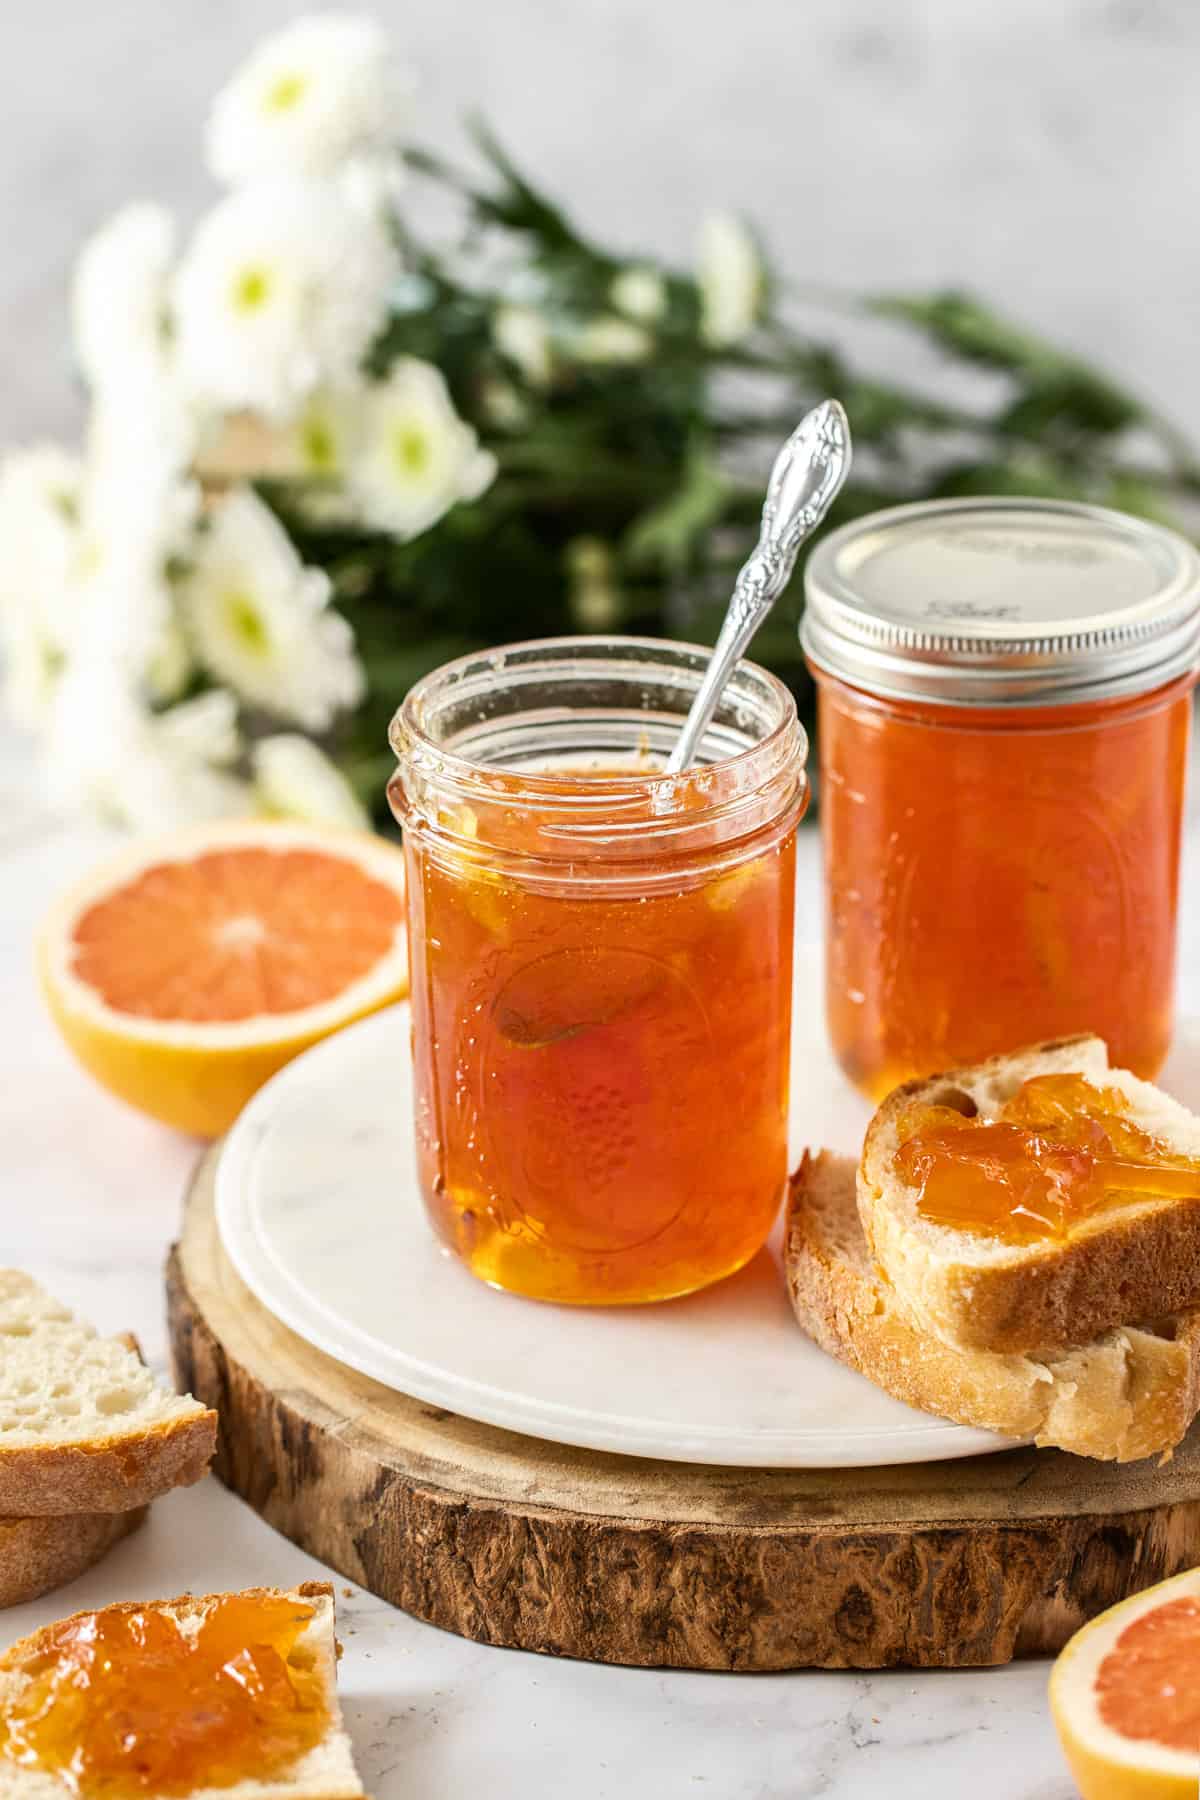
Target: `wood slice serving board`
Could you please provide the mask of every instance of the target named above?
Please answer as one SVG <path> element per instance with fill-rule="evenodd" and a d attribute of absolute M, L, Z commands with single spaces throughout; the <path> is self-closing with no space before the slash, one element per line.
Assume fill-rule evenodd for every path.
<path fill-rule="evenodd" d="M 1200 1561 L 1200 1433 L 1194 1431 L 1169 1464 L 1113 1467 L 1049 1451 L 1021 1450 L 951 1462 L 848 1470 L 747 1470 L 650 1461 L 553 1445 L 483 1425 L 401 1395 L 324 1356 L 280 1325 L 238 1280 L 221 1247 L 213 1214 L 214 1151 L 201 1165 L 186 1203 L 183 1231 L 167 1268 L 170 1329 L 178 1381 L 221 1413 L 217 1474 L 277 1529 L 338 1571 L 417 1617 L 480 1642 L 614 1663 L 713 1670 L 980 1666 L 1058 1650 L 1083 1620 L 1137 1589 Z"/>

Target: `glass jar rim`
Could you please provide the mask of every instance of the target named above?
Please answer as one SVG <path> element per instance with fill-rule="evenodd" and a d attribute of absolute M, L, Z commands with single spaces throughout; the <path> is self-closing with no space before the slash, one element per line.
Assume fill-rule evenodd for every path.
<path fill-rule="evenodd" d="M 432 733 L 425 717 L 430 704 L 448 694 L 485 693 L 485 677 L 510 677 L 517 668 L 548 675 L 560 658 L 567 668 L 589 654 L 612 657 L 606 672 L 619 677 L 623 659 L 632 672 L 641 659 L 678 672 L 680 684 L 697 690 L 712 654 L 711 648 L 673 639 L 617 634 L 582 634 L 521 641 L 463 655 L 436 668 L 413 685 L 392 717 L 388 741 L 398 758 L 417 753 L 437 764 L 441 773 L 465 788 L 489 784 L 489 779 L 503 774 L 511 782 L 515 770 L 460 754 Z M 663 769 L 572 770 L 571 793 L 562 794 L 562 772 L 519 769 L 520 785 L 513 797 L 553 798 L 557 807 L 574 800 L 593 807 L 597 799 L 650 795 L 666 781 L 685 784 L 718 770 L 735 775 L 765 756 L 782 753 L 791 739 L 791 751 L 803 767 L 807 760 L 808 737 L 796 713 L 794 697 L 778 676 L 745 658 L 731 675 L 726 696 L 740 683 L 754 685 L 760 698 L 774 705 L 776 716 L 763 736 L 724 757 L 697 763 L 682 776 L 666 776 Z M 712 727 L 701 747 L 712 739 Z"/>

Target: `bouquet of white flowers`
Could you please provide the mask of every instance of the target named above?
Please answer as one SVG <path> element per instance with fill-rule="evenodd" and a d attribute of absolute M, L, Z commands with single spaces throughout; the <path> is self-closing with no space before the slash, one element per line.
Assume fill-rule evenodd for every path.
<path fill-rule="evenodd" d="M 702 221 L 694 271 L 595 246 L 520 174 L 482 126 L 473 129 L 481 175 L 461 171 L 409 142 L 410 86 L 377 22 L 337 13 L 301 19 L 259 47 L 214 100 L 207 131 L 208 166 L 225 191 L 180 248 L 170 214 L 151 202 L 126 206 L 82 250 L 73 283 L 73 345 L 91 409 L 82 453 L 44 446 L 12 452 L 0 467 L 0 620 L 10 709 L 44 737 L 53 787 L 137 828 L 256 811 L 356 823 L 381 810 L 386 720 L 412 679 L 448 656 L 503 639 L 609 628 L 704 637 L 754 534 L 763 472 L 778 441 L 815 399 L 835 392 L 848 407 L 859 455 L 836 518 L 923 495 L 993 491 L 1080 495 L 1163 516 L 1200 487 L 1191 449 L 1134 397 L 960 295 L 842 303 L 842 311 L 883 313 L 989 379 L 975 408 L 882 380 L 786 320 L 783 296 L 748 228 L 726 214 Z M 803 691 L 794 615 L 783 608 L 754 651 Z M 417 182 L 437 191 L 437 235 L 420 230 L 408 195 Z"/>

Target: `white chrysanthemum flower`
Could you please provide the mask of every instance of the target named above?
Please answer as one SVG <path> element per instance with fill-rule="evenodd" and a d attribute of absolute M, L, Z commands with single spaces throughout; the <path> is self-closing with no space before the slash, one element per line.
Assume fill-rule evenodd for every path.
<path fill-rule="evenodd" d="M 601 365 L 633 364 L 646 360 L 653 347 L 653 339 L 641 325 L 615 315 L 598 315 L 584 325 L 572 341 L 572 350 L 579 361 Z"/>
<path fill-rule="evenodd" d="M 92 561 L 84 565 L 74 588 L 78 620 L 76 652 L 84 661 L 102 658 L 119 666 L 131 687 L 160 703 L 176 698 L 186 685 L 194 666 L 189 645 L 181 630 L 165 568 L 155 558 L 147 542 L 128 545 L 92 540 L 87 549 Z"/>
<path fill-rule="evenodd" d="M 708 344 L 719 346 L 735 343 L 747 334 L 760 316 L 765 290 L 765 271 L 757 244 L 743 222 L 734 215 L 717 211 L 704 219 L 700 234 L 697 274 L 701 305 L 701 334 Z"/>
<path fill-rule="evenodd" d="M 667 306 L 667 288 L 662 276 L 655 268 L 642 265 L 632 265 L 622 270 L 614 277 L 609 290 L 609 297 L 615 310 L 629 318 L 650 324 L 661 317 Z"/>
<path fill-rule="evenodd" d="M 493 455 L 479 446 L 477 432 L 457 415 L 442 375 L 434 365 L 414 358 L 399 358 L 385 380 L 366 391 L 362 440 L 348 476 L 348 489 L 365 524 L 407 540 L 428 529 L 457 502 L 475 500 L 493 481 L 498 466 Z"/>
<path fill-rule="evenodd" d="M 324 175 L 353 154 L 394 148 L 413 84 L 411 77 L 396 66 L 387 32 L 376 20 L 361 16 L 331 13 L 305 15 L 258 45 L 213 101 L 207 132 L 208 163 L 219 180 L 233 183 L 293 172 Z"/>
<path fill-rule="evenodd" d="M 397 216 L 406 177 L 405 165 L 393 153 L 356 154 L 337 171 L 336 178 L 341 192 L 352 209 L 375 221 L 389 225 Z"/>
<path fill-rule="evenodd" d="M 290 472 L 311 478 L 332 480 L 343 477 L 351 462 L 362 431 L 365 398 L 368 390 L 365 383 L 358 382 L 338 387 L 322 387 L 311 394 L 287 431 Z"/>
<path fill-rule="evenodd" d="M 546 321 L 537 309 L 528 305 L 506 304 L 497 308 L 492 321 L 492 339 L 503 356 L 514 365 L 532 386 L 539 387 L 549 384 L 553 372 L 553 360 L 550 335 Z"/>
<path fill-rule="evenodd" d="M 149 202 L 125 205 L 87 241 L 76 262 L 71 295 L 73 335 L 77 360 L 90 386 L 115 390 L 162 371 L 167 357 L 168 285 L 176 238 L 174 222 L 165 208 Z"/>
<path fill-rule="evenodd" d="M 75 575 L 76 606 L 79 620 L 77 648 L 83 659 L 117 661 L 136 690 L 145 689 L 161 702 L 180 693 L 192 668 L 188 648 L 180 630 L 168 576 L 173 560 L 189 552 L 200 505 L 199 489 L 183 465 L 194 437 L 176 421 L 173 411 L 156 406 L 163 393 L 160 385 L 146 396 L 146 405 L 126 412 L 118 392 L 103 398 L 92 410 L 80 504 L 80 533 Z"/>
<path fill-rule="evenodd" d="M 342 773 L 313 740 L 291 732 L 260 739 L 251 750 L 255 798 L 259 809 L 265 816 L 295 819 L 314 824 L 362 828 L 369 827 L 369 817 Z"/>
<path fill-rule="evenodd" d="M 76 624 L 71 586 L 79 548 L 79 517 L 82 471 L 79 458 L 49 443 L 10 453 L 0 465 L 0 640 L 4 655 L 6 708 L 21 726 L 37 729 L 44 724 Z"/>
<path fill-rule="evenodd" d="M 227 690 L 218 688 L 210 690 L 154 716 L 154 724 L 163 741 L 179 751 L 212 767 L 227 767 L 235 763 L 241 752 L 236 698 Z"/>
<path fill-rule="evenodd" d="M 522 430 L 529 421 L 530 409 L 527 400 L 509 380 L 498 376 L 485 378 L 479 389 L 479 402 L 481 413 L 491 427 L 501 432 L 514 432 Z"/>
<path fill-rule="evenodd" d="M 42 622 L 32 608 L 23 616 L 15 612 L 0 619 L 0 646 L 3 652 L 3 695 L 5 712 L 21 728 L 33 731 L 42 729 L 47 721 L 64 662 L 64 652 L 54 636 L 42 629 Z"/>
<path fill-rule="evenodd" d="M 131 494 L 144 493 L 155 483 L 174 482 L 191 473 L 209 421 L 185 391 L 174 370 L 154 373 L 147 370 L 138 375 L 130 373 L 124 381 L 97 389 L 85 434 L 85 452 L 90 478 L 101 470 L 107 483 L 122 484 Z"/>
<path fill-rule="evenodd" d="M 382 224 L 356 211 L 332 182 L 293 182 L 261 184 L 231 193 L 200 224 L 180 265 L 175 291 L 179 354 L 184 375 L 199 400 L 221 409 L 247 408 L 276 418 L 289 416 L 318 385 L 350 380 L 387 315 L 390 284 L 399 268 L 395 248 Z"/>
<path fill-rule="evenodd" d="M 568 543 L 565 554 L 570 590 L 570 606 L 573 617 L 582 630 L 590 632 L 611 631 L 621 615 L 622 599 L 612 550 L 605 541 L 593 536 L 579 536 Z"/>
<path fill-rule="evenodd" d="M 228 694 L 212 692 L 156 715 L 147 710 L 121 663 L 106 657 L 73 659 L 56 693 L 48 747 L 47 772 L 51 794 L 63 807 L 93 809 L 106 819 L 140 831 L 156 831 L 208 820 L 246 815 L 254 809 L 249 786 L 226 767 L 238 751 L 235 702 Z"/>
<path fill-rule="evenodd" d="M 172 610 L 164 619 L 144 671 L 145 686 L 152 701 L 161 705 L 177 700 L 188 685 L 194 666 L 187 636 L 177 615 Z"/>
<path fill-rule="evenodd" d="M 92 408 L 86 437 L 84 475 L 80 496 L 80 524 L 86 539 L 104 543 L 140 546 L 162 564 L 186 547 L 200 509 L 200 489 L 190 470 L 197 440 L 196 421 L 189 411 L 158 387 L 152 392 L 133 392 L 133 405 L 126 407 L 119 392 L 106 395 Z"/>
<path fill-rule="evenodd" d="M 279 521 L 250 489 L 236 488 L 222 500 L 197 543 L 192 566 L 179 586 L 183 614 L 199 662 L 248 704 L 312 730 L 325 729 L 342 709 L 354 706 L 363 697 L 364 677 L 348 622 L 328 607 L 331 585 L 324 571 L 304 565 Z"/>

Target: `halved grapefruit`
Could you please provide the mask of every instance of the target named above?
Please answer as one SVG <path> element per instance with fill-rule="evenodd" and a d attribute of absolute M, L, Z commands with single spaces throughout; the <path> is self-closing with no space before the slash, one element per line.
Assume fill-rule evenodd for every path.
<path fill-rule="evenodd" d="M 1050 1682 L 1050 1703 L 1059 1736 L 1083 1800 L 1195 1800 L 1200 1784 L 1200 1571 L 1199 1567 L 1161 1583 L 1104 1612 L 1071 1639 L 1056 1662 Z"/>
<path fill-rule="evenodd" d="M 307 1046 L 407 993 L 403 855 L 398 849 L 365 833 L 258 820 L 200 827 L 164 840 L 136 843 L 53 905 L 39 936 L 39 970 L 51 1012 L 78 1060 L 110 1091 L 169 1125 L 207 1138 L 220 1134 L 267 1078 Z"/>

